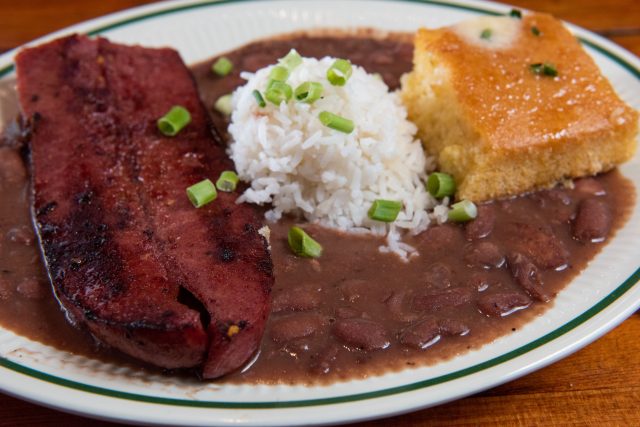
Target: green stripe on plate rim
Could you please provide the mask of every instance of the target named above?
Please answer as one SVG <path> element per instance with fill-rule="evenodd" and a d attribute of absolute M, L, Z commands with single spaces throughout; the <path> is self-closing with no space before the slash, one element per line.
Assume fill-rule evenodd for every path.
<path fill-rule="evenodd" d="M 454 380 L 488 369 L 523 355 L 571 331 L 595 316 L 622 296 L 640 280 L 640 267 L 634 273 L 612 292 L 584 313 L 551 332 L 523 346 L 485 362 L 454 372 L 430 379 L 396 387 L 363 393 L 334 397 L 292 401 L 250 402 L 199 401 L 151 396 L 114 390 L 85 384 L 42 372 L 0 357 L 0 366 L 25 375 L 61 386 L 85 392 L 116 398 L 149 403 L 188 407 L 231 409 L 265 409 L 290 408 L 325 405 L 345 403 L 388 396 L 417 390 Z M 186 5 L 140 15 L 105 25 L 87 32 L 88 35 L 97 35 L 116 28 L 156 17 L 187 10 L 255 0 L 213 0 L 200 3 Z M 581 42 L 603 54 L 623 67 L 640 79 L 640 70 L 622 58 L 598 44 L 580 37 Z M 501 15 L 499 13 L 488 9 L 433 0 L 401 0 L 399 1 L 428 4 L 492 15 Z M 0 79 L 15 70 L 12 64 L 0 70 Z"/>

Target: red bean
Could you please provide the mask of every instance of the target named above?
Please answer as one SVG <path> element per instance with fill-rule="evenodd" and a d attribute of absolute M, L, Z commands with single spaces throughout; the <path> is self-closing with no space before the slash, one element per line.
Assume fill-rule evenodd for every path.
<path fill-rule="evenodd" d="M 369 351 L 385 349 L 391 344 L 386 330 L 380 323 L 371 320 L 361 319 L 341 319 L 334 324 L 332 331 L 335 336 L 349 346 L 362 350 Z"/>
<path fill-rule="evenodd" d="M 436 343 L 440 338 L 440 327 L 437 321 L 434 317 L 430 316 L 422 320 L 411 325 L 399 333 L 398 340 L 401 344 L 418 349 L 425 349 Z"/>
<path fill-rule="evenodd" d="M 420 238 L 424 243 L 424 244 L 430 251 L 437 252 L 455 248 L 458 244 L 464 240 L 461 229 L 459 226 L 447 223 L 442 225 L 429 227 L 427 230 L 420 234 Z"/>
<path fill-rule="evenodd" d="M 606 195 L 606 191 L 603 185 L 595 178 L 591 177 L 579 179 L 574 181 L 575 191 L 584 195 L 595 196 L 601 196 Z"/>
<path fill-rule="evenodd" d="M 540 225 L 535 225 L 524 223 L 511 223 L 508 228 L 512 236 L 512 239 L 509 244 L 513 250 L 527 256 L 539 267 L 545 269 L 560 269 L 567 266 L 568 260 L 568 252 L 561 240 L 557 238 L 549 227 Z"/>
<path fill-rule="evenodd" d="M 531 303 L 531 299 L 525 295 L 517 293 L 499 293 L 495 294 L 490 294 L 482 295 L 478 300 L 477 305 L 481 312 L 490 316 L 503 317 L 521 309 L 528 307 Z"/>
<path fill-rule="evenodd" d="M 476 218 L 465 225 L 465 236 L 467 240 L 476 240 L 484 238 L 490 235 L 493 230 L 495 222 L 495 210 L 493 204 L 483 204 L 478 206 L 478 213 Z"/>
<path fill-rule="evenodd" d="M 457 336 L 463 336 L 469 333 L 470 329 L 465 323 L 459 320 L 455 319 L 442 319 L 438 321 L 439 330 L 442 335 Z"/>
<path fill-rule="evenodd" d="M 421 311 L 436 311 L 446 307 L 456 307 L 470 302 L 472 297 L 472 293 L 469 289 L 463 288 L 452 288 L 442 292 L 419 295 L 414 298 L 413 303 L 413 309 Z"/>
<path fill-rule="evenodd" d="M 428 267 L 428 268 L 424 274 L 424 278 L 425 284 L 429 287 L 433 288 L 442 289 L 449 287 L 451 285 L 452 275 L 451 269 L 446 265 L 442 263 L 435 263 Z"/>
<path fill-rule="evenodd" d="M 504 264 L 505 258 L 500 249 L 494 243 L 488 242 L 479 242 L 467 246 L 464 258 L 469 267 L 481 267 L 486 269 L 499 268 Z"/>
<path fill-rule="evenodd" d="M 323 317 L 317 314 L 310 314 L 302 313 L 298 314 L 289 315 L 275 319 L 271 325 L 270 335 L 273 341 L 280 343 L 288 342 L 293 340 L 310 336 L 323 326 L 324 321 Z"/>
<path fill-rule="evenodd" d="M 301 286 L 287 290 L 286 290 L 274 296 L 272 303 L 272 312 L 275 313 L 286 311 L 308 311 L 317 308 L 320 304 L 321 300 L 319 291 L 317 286 Z"/>
<path fill-rule="evenodd" d="M 580 203 L 576 217 L 573 226 L 573 236 L 578 240 L 582 242 L 599 242 L 605 240 L 608 234 L 611 224 L 611 213 L 605 202 L 601 200 L 593 198 L 589 198 L 584 200 Z"/>
<path fill-rule="evenodd" d="M 532 297 L 543 302 L 547 302 L 551 299 L 549 295 L 545 290 L 538 269 L 526 256 L 519 253 L 513 253 L 508 256 L 508 264 L 513 277 L 520 286 Z"/>
<path fill-rule="evenodd" d="M 384 302 L 392 316 L 394 319 L 404 322 L 409 322 L 417 320 L 420 316 L 415 313 L 411 313 L 407 306 L 406 308 L 405 300 L 407 293 L 406 291 L 398 291 L 392 293 Z"/>

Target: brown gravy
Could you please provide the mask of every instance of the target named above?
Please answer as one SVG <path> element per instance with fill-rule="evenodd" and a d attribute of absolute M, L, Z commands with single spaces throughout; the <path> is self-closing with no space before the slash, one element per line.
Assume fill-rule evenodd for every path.
<path fill-rule="evenodd" d="M 575 238 L 579 222 L 586 231 L 599 226 L 609 229 L 607 239 L 624 223 L 636 192 L 632 183 L 615 171 L 600 176 L 577 181 L 575 188 L 557 188 L 483 205 L 478 220 L 466 226 L 446 224 L 405 240 L 419 249 L 420 255 L 407 263 L 378 251 L 380 238 L 350 236 L 312 225 L 303 226 L 326 250 L 319 260 L 296 258 L 287 247 L 286 234 L 292 218 L 272 226 L 271 243 L 276 275 L 272 312 L 258 357 L 249 368 L 226 377 L 226 381 L 278 383 L 326 383 L 436 362 L 484 345 L 545 311 L 553 302 L 547 302 L 596 256 L 603 243 L 582 243 Z M 135 365 L 131 360 L 95 344 L 89 335 L 69 325 L 51 292 L 32 231 L 29 210 L 27 173 L 16 148 L 10 146 L 8 137 L 0 143 L 0 325 L 35 340 L 69 352 Z M 391 88 L 397 88 L 400 75 L 411 68 L 412 46 L 401 38 L 298 36 L 290 39 L 258 41 L 227 54 L 236 67 L 231 75 L 220 79 L 210 74 L 210 60 L 192 68 L 207 107 L 241 83 L 239 70 L 252 71 L 272 63 L 294 46 L 304 56 L 343 56 L 371 71 L 380 73 Z M 529 278 L 534 272 L 543 284 L 522 284 L 523 270 Z M 226 129 L 226 119 L 213 111 L 211 116 L 219 129 Z M 595 204 L 607 217 L 579 213 Z"/>

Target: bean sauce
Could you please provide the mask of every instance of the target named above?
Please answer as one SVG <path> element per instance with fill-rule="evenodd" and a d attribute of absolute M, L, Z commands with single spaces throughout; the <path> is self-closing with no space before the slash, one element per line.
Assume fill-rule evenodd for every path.
<path fill-rule="evenodd" d="M 634 185 L 615 170 L 595 177 L 576 180 L 573 188 L 561 187 L 479 205 L 479 217 L 465 225 L 449 224 L 434 226 L 417 236 L 405 236 L 404 241 L 416 247 L 420 254 L 406 263 L 395 256 L 378 251 L 384 241 L 377 237 L 349 235 L 287 218 L 271 226 L 271 243 L 276 279 L 272 295 L 272 311 L 258 356 L 250 366 L 226 377 L 223 381 L 274 383 L 326 383 L 384 373 L 409 367 L 435 363 L 484 345 L 518 328 L 550 307 L 556 294 L 579 273 L 627 218 L 635 196 Z M 153 370 L 96 344 L 89 335 L 69 324 L 57 304 L 41 262 L 29 215 L 28 176 L 15 135 L 6 134 L 0 142 L 0 325 L 32 339 L 75 353 Z M 216 99 L 242 84 L 238 71 L 253 71 L 273 63 L 293 48 L 305 56 L 347 58 L 371 72 L 378 72 L 392 89 L 398 88 L 400 76 L 411 69 L 412 49 L 410 35 L 394 35 L 382 39 L 366 33 L 346 36 L 300 35 L 256 42 L 225 54 L 235 65 L 231 76 L 215 77 L 209 69 L 215 58 L 193 67 L 193 72 L 216 128 L 225 136 L 226 118 L 212 109 Z M 323 245 L 323 256 L 317 260 L 295 257 L 287 247 L 287 230 L 296 223 Z"/>

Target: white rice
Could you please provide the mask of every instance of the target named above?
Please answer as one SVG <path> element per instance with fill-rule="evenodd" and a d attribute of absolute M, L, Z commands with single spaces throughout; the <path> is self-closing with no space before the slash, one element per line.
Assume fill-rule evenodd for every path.
<path fill-rule="evenodd" d="M 397 93 L 390 93 L 387 86 L 377 76 L 369 74 L 361 67 L 353 66 L 353 74 L 344 87 L 333 86 L 326 80 L 326 72 L 335 59 L 327 57 L 321 59 L 303 58 L 303 63 L 293 70 L 287 82 L 293 88 L 306 81 L 321 82 L 324 88 L 323 97 L 312 104 L 299 103 L 294 100 L 276 106 L 269 103 L 263 109 L 258 106 L 252 93 L 255 88 L 264 93 L 272 66 L 254 73 L 242 73 L 247 82 L 233 93 L 233 109 L 229 131 L 232 137 L 229 151 L 241 180 L 252 183 L 238 201 L 272 205 L 266 216 L 267 220 L 276 221 L 286 213 L 302 215 L 308 221 L 348 232 L 367 233 L 387 236 L 387 245 L 380 250 L 395 253 L 405 259 L 415 252 L 414 248 L 401 241 L 401 229 L 416 234 L 426 229 L 431 221 L 446 222 L 447 202 L 439 203 L 425 191 L 426 172 L 434 167 L 433 160 L 425 156 L 421 144 L 414 137 L 417 128 L 406 119 L 406 111 Z M 401 200 L 404 207 L 393 225 L 369 219 L 367 213 L 375 199 Z M 323 111 L 328 111 L 355 121 L 355 130 L 349 134 L 330 129 L 321 123 L 317 116 Z"/>

